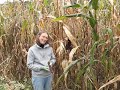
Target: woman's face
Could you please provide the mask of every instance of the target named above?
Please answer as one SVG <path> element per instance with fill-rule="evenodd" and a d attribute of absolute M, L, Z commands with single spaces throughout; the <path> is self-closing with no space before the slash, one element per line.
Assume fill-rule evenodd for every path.
<path fill-rule="evenodd" d="M 40 43 L 42 44 L 46 44 L 46 43 L 48 40 L 48 34 L 46 33 L 42 33 L 39 38 Z"/>

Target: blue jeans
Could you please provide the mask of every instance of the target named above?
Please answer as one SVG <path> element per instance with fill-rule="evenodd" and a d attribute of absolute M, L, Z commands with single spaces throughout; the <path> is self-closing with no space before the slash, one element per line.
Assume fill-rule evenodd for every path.
<path fill-rule="evenodd" d="M 32 82 L 34 90 L 52 90 L 52 75 L 48 76 L 44 76 L 34 77 L 32 75 Z"/>

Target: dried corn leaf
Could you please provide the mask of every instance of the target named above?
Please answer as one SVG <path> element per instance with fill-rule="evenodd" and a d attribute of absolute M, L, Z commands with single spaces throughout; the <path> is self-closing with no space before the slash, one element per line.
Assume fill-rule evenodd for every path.
<path fill-rule="evenodd" d="M 65 67 L 64 70 L 63 74 L 59 77 L 55 86 L 56 87 L 64 75 L 65 75 L 65 78 L 67 74 L 72 67 L 82 60 L 86 59 L 84 58 L 86 57 L 83 57 L 79 59 L 71 62 L 72 63 L 68 64 L 69 65 Z"/>
<path fill-rule="evenodd" d="M 32 23 L 31 26 L 31 34 L 33 34 L 35 23 Z"/>
<path fill-rule="evenodd" d="M 73 48 L 69 54 L 69 62 L 72 62 L 73 56 L 78 48 L 80 46 L 76 46 L 78 47 Z"/>
<path fill-rule="evenodd" d="M 44 28 L 45 24 L 44 26 L 44 21 L 42 19 L 40 20 L 38 25 L 39 29 Z"/>
<path fill-rule="evenodd" d="M 63 60 L 62 63 L 62 67 L 64 71 L 65 72 L 66 66 L 67 68 L 69 64 L 68 60 Z M 67 83 L 67 78 L 68 72 L 66 73 L 65 74 L 64 79 L 65 83 L 65 87 L 68 88 Z"/>
<path fill-rule="evenodd" d="M 64 52 L 65 48 L 63 42 L 62 41 L 58 41 L 60 42 L 60 46 L 57 48 L 56 53 L 58 53 L 60 55 Z"/>
<path fill-rule="evenodd" d="M 120 81 L 120 75 L 117 76 L 102 86 L 97 90 L 100 90 L 105 87 L 109 85 L 118 81 Z"/>
<path fill-rule="evenodd" d="M 116 35 L 119 36 L 120 36 L 120 24 L 117 24 L 116 27 L 117 31 L 116 29 Z"/>
<path fill-rule="evenodd" d="M 56 17 L 52 15 L 48 15 L 47 17 L 49 18 L 56 19 Z"/>
<path fill-rule="evenodd" d="M 62 61 L 62 65 L 63 71 L 68 65 L 68 59 L 67 61 L 66 59 Z"/>
<path fill-rule="evenodd" d="M 77 43 L 76 42 L 75 37 L 73 37 L 73 36 L 69 30 L 69 27 L 66 25 L 64 25 L 63 28 L 64 29 L 67 36 L 71 42 L 75 47 L 77 47 Z"/>

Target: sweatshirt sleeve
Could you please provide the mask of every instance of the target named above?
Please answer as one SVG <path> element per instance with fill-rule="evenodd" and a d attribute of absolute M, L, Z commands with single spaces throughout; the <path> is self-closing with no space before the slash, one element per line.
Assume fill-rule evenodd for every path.
<path fill-rule="evenodd" d="M 56 60 L 53 50 L 54 49 L 51 49 L 52 53 L 51 55 L 50 64 L 51 66 L 55 64 Z"/>
<path fill-rule="evenodd" d="M 33 51 L 30 49 L 29 49 L 27 57 L 27 67 L 31 70 L 36 71 L 40 71 L 42 67 L 41 65 L 37 64 L 34 63 L 35 56 L 34 55 Z"/>

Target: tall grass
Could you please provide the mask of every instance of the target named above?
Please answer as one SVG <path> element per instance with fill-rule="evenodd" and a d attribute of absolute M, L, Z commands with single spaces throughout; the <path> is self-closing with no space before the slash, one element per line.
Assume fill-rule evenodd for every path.
<path fill-rule="evenodd" d="M 46 30 L 50 35 L 50 43 L 53 47 L 57 60 L 57 62 L 53 69 L 54 69 L 54 79 L 53 86 L 54 90 L 70 89 L 73 90 L 102 90 L 100 89 L 107 90 L 119 90 L 120 86 L 120 76 L 119 78 L 120 70 L 120 45 L 119 47 L 120 41 L 120 24 L 119 20 L 120 10 L 119 11 L 120 5 L 120 1 L 118 0 L 106 0 L 92 0 L 88 2 L 87 0 L 75 0 L 77 1 L 72 0 L 67 2 L 64 0 L 50 0 L 48 3 L 48 0 L 35 0 L 31 2 L 23 2 L 23 1 L 4 4 L 0 5 L 0 65 L 1 71 L 0 75 L 7 80 L 8 86 L 11 80 L 16 80 L 24 83 L 23 81 L 30 78 L 30 72 L 26 66 L 26 61 L 27 51 L 30 46 L 34 44 L 35 37 L 36 33 L 40 30 Z"/>

